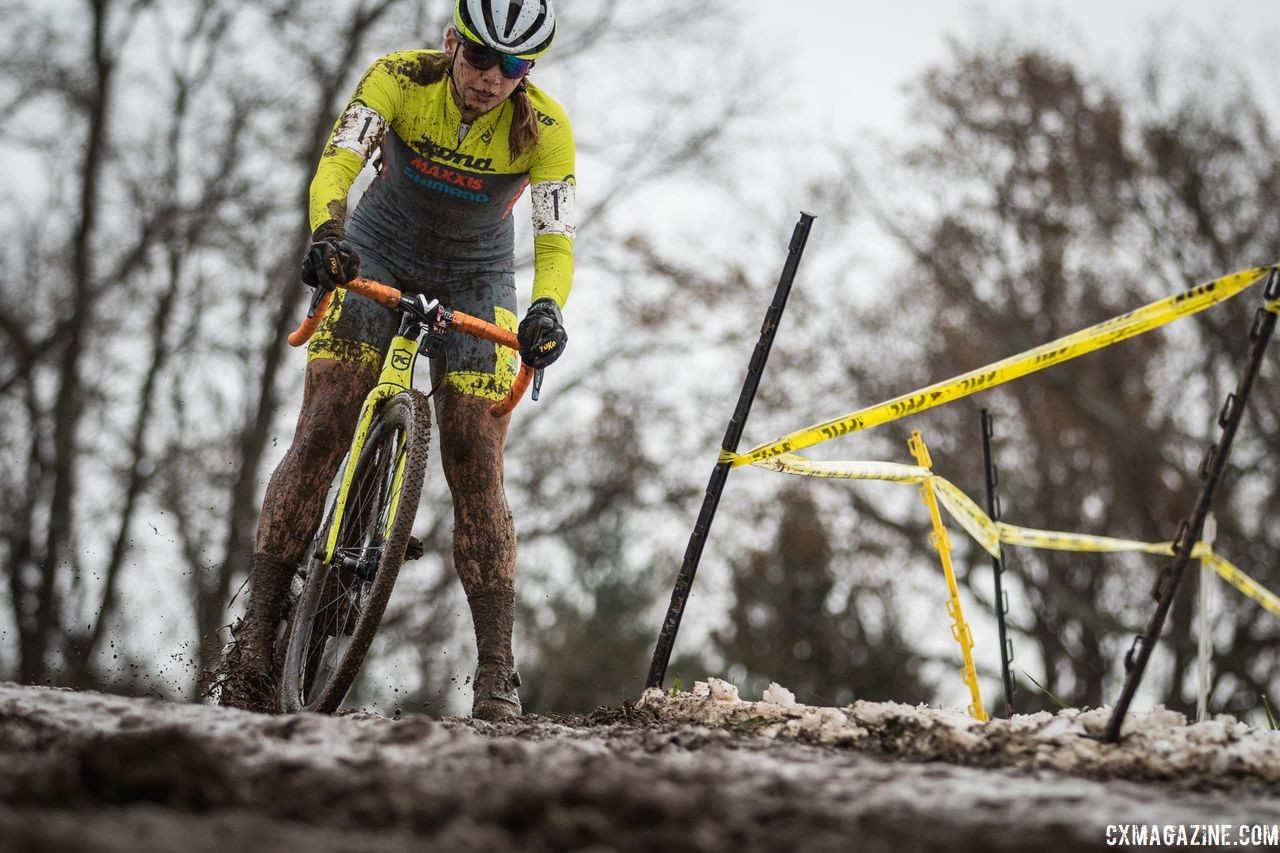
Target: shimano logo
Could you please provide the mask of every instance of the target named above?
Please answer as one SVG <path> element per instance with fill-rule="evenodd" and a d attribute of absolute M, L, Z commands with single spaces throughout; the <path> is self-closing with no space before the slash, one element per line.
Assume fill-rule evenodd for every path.
<path fill-rule="evenodd" d="M 490 197 L 487 193 L 470 191 L 442 180 L 433 179 L 417 172 L 411 166 L 406 166 L 404 170 L 405 175 L 419 185 L 438 192 L 473 203 L 486 204 L 490 201 Z"/>

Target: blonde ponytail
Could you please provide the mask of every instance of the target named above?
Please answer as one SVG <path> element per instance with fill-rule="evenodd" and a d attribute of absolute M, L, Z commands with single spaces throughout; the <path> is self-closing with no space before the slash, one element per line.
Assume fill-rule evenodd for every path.
<path fill-rule="evenodd" d="M 513 162 L 538 143 L 540 136 L 539 122 L 527 91 L 526 81 L 522 80 L 510 96 L 514 109 L 514 114 L 509 134 L 509 146 Z"/>

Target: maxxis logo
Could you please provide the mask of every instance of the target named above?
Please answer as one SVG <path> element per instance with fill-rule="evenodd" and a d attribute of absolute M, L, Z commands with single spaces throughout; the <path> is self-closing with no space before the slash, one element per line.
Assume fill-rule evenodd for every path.
<path fill-rule="evenodd" d="M 484 179 L 446 168 L 419 157 L 415 157 L 409 162 L 420 174 L 452 184 L 467 190 L 480 191 L 485 188 Z"/>

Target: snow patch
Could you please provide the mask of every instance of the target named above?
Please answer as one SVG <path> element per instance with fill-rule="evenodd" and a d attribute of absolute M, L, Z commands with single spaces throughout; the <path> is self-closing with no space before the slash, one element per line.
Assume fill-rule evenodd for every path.
<path fill-rule="evenodd" d="M 741 701 L 737 687 L 733 684 L 717 678 L 711 678 L 708 680 L 710 699 L 715 702 L 740 703 Z"/>
<path fill-rule="evenodd" d="M 958 709 L 940 709 L 889 702 L 858 701 L 841 709 L 798 704 L 792 691 L 772 682 L 759 701 L 742 700 L 736 686 L 715 677 L 695 684 L 693 691 L 667 694 L 657 689 L 646 690 L 637 705 L 663 721 L 747 730 L 764 737 L 843 746 L 914 760 L 942 760 L 956 763 L 1054 770 L 1093 777 L 1151 780 L 1204 780 L 1280 782 L 1280 732 L 1255 730 L 1226 714 L 1190 726 L 1183 714 L 1161 707 L 1127 716 L 1119 745 L 1104 741 L 1111 708 L 1065 709 L 981 722 Z"/>
<path fill-rule="evenodd" d="M 785 708 L 797 707 L 797 703 L 793 692 L 772 681 L 769 686 L 764 692 L 762 696 L 763 702 L 779 705 Z"/>

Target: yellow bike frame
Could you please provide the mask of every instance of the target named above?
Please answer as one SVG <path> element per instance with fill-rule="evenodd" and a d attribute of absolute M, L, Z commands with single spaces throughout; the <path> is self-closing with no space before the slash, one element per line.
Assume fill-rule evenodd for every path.
<path fill-rule="evenodd" d="M 354 477 L 355 469 L 368 437 L 375 411 L 386 400 L 410 389 L 419 346 L 417 340 L 397 335 L 392 341 L 385 356 L 378 382 L 365 398 L 357 427 L 346 462 L 322 559 L 327 563 L 332 561 L 337 545 L 338 534 L 346 508 L 346 503 Z M 387 514 L 387 525 L 396 517 L 401 490 L 405 456 L 398 446 L 395 479 L 392 490 L 393 502 Z M 389 534 L 389 530 L 384 530 L 384 536 Z"/>

